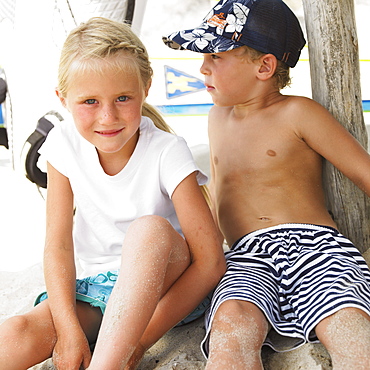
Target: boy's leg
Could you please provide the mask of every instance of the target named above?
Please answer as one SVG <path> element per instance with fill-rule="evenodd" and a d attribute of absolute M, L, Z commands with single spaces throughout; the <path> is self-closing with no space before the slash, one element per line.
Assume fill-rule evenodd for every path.
<path fill-rule="evenodd" d="M 101 330 L 94 352 L 93 358 L 89 369 L 114 369 L 122 368 L 129 360 L 134 351 L 138 350 L 137 346 L 161 298 L 190 264 L 190 255 L 188 247 L 185 241 L 166 219 L 158 216 L 146 216 L 134 221 L 130 226 L 126 234 L 122 249 L 122 261 L 119 275 L 106 309 Z M 139 350 L 140 356 L 135 352 L 135 357 L 141 357 L 143 350 Z M 134 358 L 131 362 L 135 363 L 139 360 Z"/>
<path fill-rule="evenodd" d="M 51 357 L 56 341 L 56 335 L 50 311 L 47 300 L 34 307 L 29 313 L 12 317 L 5 321 L 0 327 L 0 370 L 15 370 L 26 369 Z M 95 342 L 102 316 L 99 309 L 92 307 L 88 304 L 81 302 L 77 302 L 77 314 L 80 319 L 81 325 L 90 341 Z"/>
<path fill-rule="evenodd" d="M 213 321 L 210 335 L 209 354 L 209 359 L 207 363 L 206 369 L 238 369 L 242 370 L 247 369 L 263 369 L 261 357 L 261 348 L 269 330 L 269 325 L 265 316 L 259 308 L 252 303 L 238 300 L 227 300 L 221 304 L 216 313 Z"/>
<path fill-rule="evenodd" d="M 317 336 L 321 342 L 326 348 L 331 356 L 334 370 L 344 369 L 370 369 L 370 317 L 362 310 L 354 308 L 346 308 L 340 310 L 334 314 L 324 319 L 317 325 L 315 330 Z"/>

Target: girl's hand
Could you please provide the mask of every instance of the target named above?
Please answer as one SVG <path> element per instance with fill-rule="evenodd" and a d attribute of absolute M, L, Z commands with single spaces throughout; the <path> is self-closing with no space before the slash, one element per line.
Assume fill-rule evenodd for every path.
<path fill-rule="evenodd" d="M 82 330 L 80 331 L 71 331 L 68 335 L 58 339 L 54 348 L 53 355 L 52 357 L 54 366 L 59 370 L 74 370 L 87 369 L 90 363 L 91 359 L 91 353 L 87 339 Z"/>

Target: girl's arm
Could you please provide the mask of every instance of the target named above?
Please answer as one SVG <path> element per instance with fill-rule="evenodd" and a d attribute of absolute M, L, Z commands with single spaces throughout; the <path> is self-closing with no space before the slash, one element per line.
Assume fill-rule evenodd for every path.
<path fill-rule="evenodd" d="M 190 265 L 160 301 L 146 330 L 140 342 L 144 348 L 148 348 L 170 329 L 195 309 L 198 305 L 217 284 L 226 270 L 226 266 L 224 254 L 210 210 L 202 194 L 196 179 L 196 174 L 192 173 L 180 183 L 174 192 L 172 198 L 180 224 L 190 251 L 192 261 Z"/>
<path fill-rule="evenodd" d="M 220 229 L 218 217 L 217 206 L 217 201 L 215 185 L 215 171 L 214 164 L 212 158 L 213 158 L 212 153 L 212 148 L 210 148 L 210 175 L 211 173 L 210 179 L 209 190 L 211 203 L 210 205 L 212 216 L 214 220 L 217 230 L 219 241 L 222 245 L 223 243 L 225 238 Z"/>
<path fill-rule="evenodd" d="M 44 257 L 44 269 L 45 279 L 48 295 L 48 302 L 52 316 L 57 336 L 57 342 L 54 348 L 53 359 L 59 369 L 79 368 L 82 363 L 86 368 L 90 360 L 90 352 L 88 343 L 79 323 L 76 312 L 75 286 L 76 276 L 72 236 L 73 216 L 73 195 L 68 178 L 64 176 L 48 163 L 48 182 L 46 208 L 46 237 Z"/>

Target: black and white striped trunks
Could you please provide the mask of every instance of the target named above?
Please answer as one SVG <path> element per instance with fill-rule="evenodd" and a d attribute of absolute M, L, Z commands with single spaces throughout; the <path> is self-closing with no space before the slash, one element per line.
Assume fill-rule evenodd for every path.
<path fill-rule="evenodd" d="M 303 224 L 283 224 L 250 233 L 238 240 L 225 254 L 227 262 L 227 271 L 215 290 L 210 308 L 206 317 L 206 334 L 201 346 L 203 354 L 208 358 L 209 346 L 209 335 L 214 316 L 219 306 L 226 300 L 240 300 L 254 303 L 262 310 L 272 326 L 264 344 L 278 351 L 287 351 L 298 347 L 307 342 L 318 342 L 314 329 L 321 320 L 342 308 L 353 307 L 361 309 L 370 315 L 370 271 L 362 256 L 349 240 L 332 227 Z"/>

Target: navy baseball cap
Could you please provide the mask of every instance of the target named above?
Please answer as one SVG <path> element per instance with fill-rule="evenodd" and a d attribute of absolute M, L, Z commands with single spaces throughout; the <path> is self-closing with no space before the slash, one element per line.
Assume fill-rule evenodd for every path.
<path fill-rule="evenodd" d="M 244 45 L 264 53 L 271 53 L 279 60 L 284 61 L 289 67 L 294 67 L 298 61 L 302 49 L 306 42 L 298 20 L 288 6 L 281 0 L 221 0 L 212 9 L 197 28 L 175 32 L 162 38 L 164 43 L 172 49 L 183 50 L 185 49 L 202 53 L 218 53 L 234 49 Z"/>

